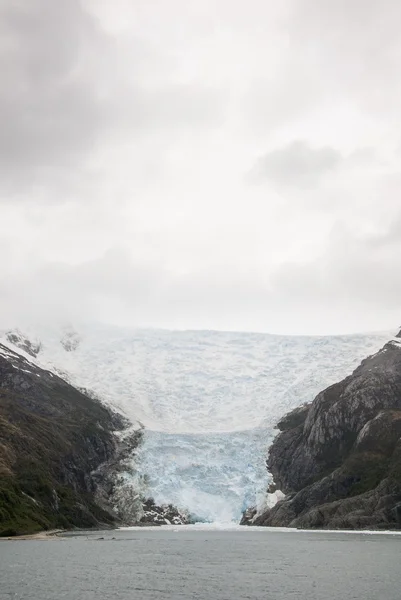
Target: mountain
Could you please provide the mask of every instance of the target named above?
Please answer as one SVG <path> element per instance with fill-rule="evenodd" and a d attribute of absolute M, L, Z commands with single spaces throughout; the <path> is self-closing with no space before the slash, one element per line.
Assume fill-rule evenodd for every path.
<path fill-rule="evenodd" d="M 378 352 L 363 361 L 351 375 L 317 395 L 314 401 L 287 414 L 277 425 L 280 432 L 270 448 L 267 466 L 273 476 L 275 486 L 287 495 L 273 507 L 259 514 L 255 511 L 244 516 L 243 523 L 270 526 L 283 526 L 304 528 L 393 529 L 401 527 L 401 332 L 395 339 L 389 342 Z"/>
<path fill-rule="evenodd" d="M 88 390 L 114 411 L 118 412 L 132 424 L 132 430 L 141 428 L 141 444 L 132 451 L 126 450 L 124 460 L 118 462 L 119 485 L 112 501 L 127 521 L 136 518 L 138 497 L 153 498 L 157 505 L 172 504 L 189 513 L 194 521 L 239 521 L 243 510 L 256 503 L 262 503 L 271 477 L 265 466 L 266 451 L 275 437 L 275 424 L 284 413 L 306 402 L 310 402 L 320 390 L 340 379 L 357 366 L 364 356 L 378 350 L 390 337 L 389 333 L 324 337 L 297 337 L 250 333 L 201 331 L 132 330 L 96 324 L 83 324 L 79 326 L 37 328 L 10 340 L 10 335 L 16 335 L 15 328 L 5 333 L 4 341 L 17 352 L 24 353 L 30 339 L 37 356 L 32 359 L 43 369 L 56 373 L 75 387 Z M 169 508 L 160 513 L 169 520 Z M 128 512 L 131 504 L 135 505 L 134 516 Z M 115 460 L 109 471 L 117 469 Z"/>
<path fill-rule="evenodd" d="M 73 387 L 49 371 L 40 368 L 23 356 L 0 344 L 0 535 L 8 535 L 58 527 L 64 528 L 73 526 L 88 527 L 101 523 L 112 524 L 115 520 L 111 513 L 100 507 L 95 498 L 95 486 L 91 473 L 104 462 L 110 460 L 116 453 L 117 447 L 114 431 L 124 428 L 124 421 L 112 411 Z"/>

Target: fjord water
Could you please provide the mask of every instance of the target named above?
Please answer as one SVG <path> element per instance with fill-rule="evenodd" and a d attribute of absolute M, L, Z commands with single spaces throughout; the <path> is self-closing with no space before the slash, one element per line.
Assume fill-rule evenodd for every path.
<path fill-rule="evenodd" d="M 347 375 L 368 355 L 377 351 L 389 337 L 390 333 L 325 337 L 296 337 L 249 333 L 202 331 L 175 332 L 159 330 L 130 330 L 101 326 L 86 326 L 79 329 L 75 339 L 81 339 L 75 351 L 67 352 L 61 344 L 59 332 L 41 334 L 42 350 L 39 358 L 45 366 L 56 367 L 74 383 L 94 391 L 103 401 L 122 411 L 133 423 L 145 425 L 143 444 L 134 462 L 138 477 L 132 481 L 137 490 L 146 482 L 142 490 L 145 495 L 154 497 L 157 503 L 173 503 L 189 512 L 197 519 L 212 522 L 239 521 L 243 509 L 264 499 L 269 476 L 265 466 L 267 451 L 275 433 L 274 426 L 281 416 L 294 407 L 312 400 L 319 391 Z"/>
<path fill-rule="evenodd" d="M 0 600 L 6 600 L 135 600 L 306 600 L 399 600 L 401 585 L 401 536 L 343 533 L 278 531 L 266 529 L 218 530 L 207 529 L 199 530 L 190 526 L 175 531 L 169 528 L 138 529 L 119 531 L 83 533 L 77 537 L 44 541 L 0 541 Z"/>

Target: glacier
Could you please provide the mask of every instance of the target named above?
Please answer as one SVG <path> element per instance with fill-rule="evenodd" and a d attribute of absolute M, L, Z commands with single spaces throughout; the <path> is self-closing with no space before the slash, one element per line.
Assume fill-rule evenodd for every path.
<path fill-rule="evenodd" d="M 41 341 L 37 359 L 44 368 L 54 369 L 74 384 L 92 391 L 103 401 L 122 413 L 136 426 L 144 427 L 143 442 L 135 459 L 135 476 L 131 484 L 141 483 L 143 493 L 160 504 L 170 503 L 187 510 L 196 521 L 226 523 L 239 521 L 243 510 L 252 505 L 260 505 L 265 502 L 269 476 L 265 464 L 268 448 L 275 435 L 275 424 L 283 414 L 295 407 L 312 400 L 319 391 L 350 373 L 366 356 L 375 352 L 392 336 L 389 332 L 354 335 L 317 337 L 205 331 L 131 330 L 107 325 L 82 324 L 78 329 L 62 330 L 52 328 L 31 330 L 28 335 Z"/>

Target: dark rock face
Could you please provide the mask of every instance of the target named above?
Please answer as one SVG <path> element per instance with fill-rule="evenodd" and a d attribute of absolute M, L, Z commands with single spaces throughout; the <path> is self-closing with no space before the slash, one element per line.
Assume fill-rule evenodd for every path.
<path fill-rule="evenodd" d="M 34 358 L 38 355 L 41 349 L 41 342 L 34 342 L 30 340 L 24 335 L 19 331 L 10 331 L 5 334 L 6 339 L 11 343 L 28 354 Z"/>
<path fill-rule="evenodd" d="M 350 376 L 320 393 L 311 404 L 297 409 L 282 419 L 278 426 L 281 431 L 270 449 L 267 465 L 273 476 L 275 484 L 288 496 L 273 508 L 253 520 L 254 525 L 332 528 L 400 528 L 401 484 L 401 342 L 395 340 L 386 344 L 381 351 L 365 360 Z"/>
<path fill-rule="evenodd" d="M 64 333 L 60 340 L 60 342 L 66 352 L 74 352 L 78 347 L 81 342 L 81 339 L 79 335 L 75 330 L 69 327 L 64 330 Z"/>
<path fill-rule="evenodd" d="M 171 504 L 159 506 L 155 504 L 153 499 L 151 497 L 143 503 L 143 509 L 144 513 L 142 518 L 140 520 L 139 524 L 144 525 L 178 525 L 189 524 L 190 520 L 188 514 L 181 512 Z"/>
<path fill-rule="evenodd" d="M 257 512 L 256 508 L 252 507 L 250 507 L 244 511 L 240 522 L 240 525 L 253 525 Z"/>
<path fill-rule="evenodd" d="M 95 494 L 96 502 L 106 511 L 112 511 L 114 518 L 124 525 L 136 525 L 143 515 L 142 504 L 143 498 L 132 483 L 135 472 L 133 461 L 137 449 L 141 442 L 143 434 L 142 430 L 126 429 L 116 441 L 115 451 L 107 461 L 102 463 L 91 475 L 95 485 Z"/>
<path fill-rule="evenodd" d="M 113 524 L 117 516 L 96 501 L 95 494 L 97 485 L 93 474 L 101 464 L 111 461 L 116 454 L 118 446 L 114 432 L 125 427 L 123 420 L 98 402 L 82 393 L 49 371 L 43 370 L 8 348 L 0 344 L 0 534 L 6 535 L 29 532 L 56 527 L 89 527 L 101 524 Z"/>

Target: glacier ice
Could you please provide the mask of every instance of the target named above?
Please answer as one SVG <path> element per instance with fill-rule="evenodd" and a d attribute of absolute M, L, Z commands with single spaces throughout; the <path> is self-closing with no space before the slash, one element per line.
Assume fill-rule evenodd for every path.
<path fill-rule="evenodd" d="M 43 366 L 57 369 L 73 383 L 93 391 L 104 401 L 124 413 L 132 422 L 145 426 L 144 440 L 136 460 L 136 468 L 141 480 L 147 480 L 146 493 L 158 503 L 171 503 L 188 510 L 198 521 L 219 522 L 239 521 L 242 511 L 251 505 L 260 505 L 266 501 L 265 491 L 270 479 L 265 467 L 267 450 L 275 434 L 274 425 L 285 412 L 312 399 L 322 389 L 340 379 L 355 368 L 364 357 L 375 352 L 391 337 L 389 333 L 327 337 L 296 337 L 249 333 L 234 333 L 207 331 L 128 330 L 110 326 L 87 325 L 79 328 L 79 343 L 67 352 L 60 342 L 63 338 L 59 331 L 49 329 L 34 333 L 41 341 L 41 351 L 38 358 Z"/>

